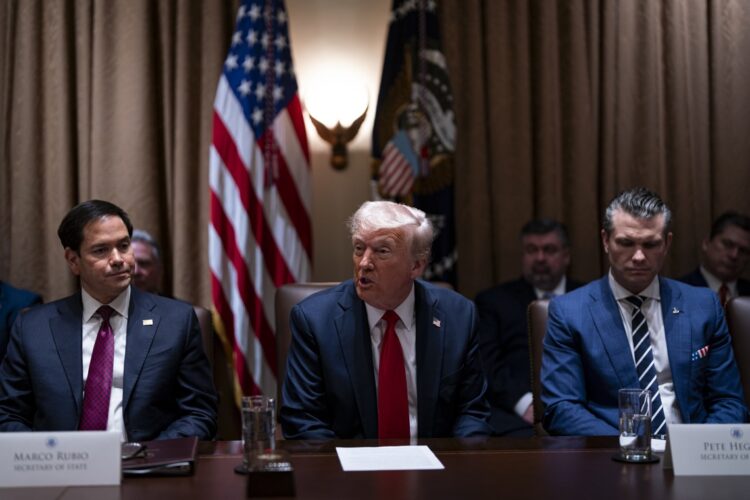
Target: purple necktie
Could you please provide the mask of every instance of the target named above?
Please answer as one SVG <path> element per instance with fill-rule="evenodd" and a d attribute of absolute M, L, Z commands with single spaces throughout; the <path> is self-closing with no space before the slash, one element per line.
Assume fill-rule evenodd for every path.
<path fill-rule="evenodd" d="M 96 339 L 90 362 L 84 393 L 83 408 L 80 422 L 79 430 L 106 430 L 108 417 L 112 382 L 114 347 L 114 333 L 108 320 L 114 311 L 110 306 L 101 306 L 97 312 L 103 319 Z"/>

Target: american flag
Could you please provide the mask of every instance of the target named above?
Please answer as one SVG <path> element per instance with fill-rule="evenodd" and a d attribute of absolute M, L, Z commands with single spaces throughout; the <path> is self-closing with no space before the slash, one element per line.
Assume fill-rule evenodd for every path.
<path fill-rule="evenodd" d="M 447 62 L 441 48 L 437 2 L 433 0 L 393 0 L 380 88 L 373 131 L 372 151 L 373 161 L 373 177 L 381 196 L 410 204 L 425 211 L 436 229 L 436 237 L 432 247 L 432 259 L 422 276 L 428 280 L 445 281 L 456 285 L 457 253 L 455 237 L 454 190 L 455 169 L 454 158 L 456 131 Z"/>
<path fill-rule="evenodd" d="M 276 288 L 287 283 L 308 280 L 311 265 L 312 245 L 309 154 L 298 90 L 293 71 L 288 32 L 288 17 L 282 0 L 244 0 L 238 10 L 236 27 L 218 86 L 214 104 L 212 144 L 210 150 L 210 198 L 209 259 L 215 328 L 226 348 L 230 350 L 236 378 L 235 395 L 275 394 L 277 373 L 274 316 L 274 297 Z"/>
<path fill-rule="evenodd" d="M 696 361 L 705 357 L 708 353 L 710 349 L 710 345 L 707 345 L 703 347 L 694 352 L 691 356 L 691 361 Z"/>

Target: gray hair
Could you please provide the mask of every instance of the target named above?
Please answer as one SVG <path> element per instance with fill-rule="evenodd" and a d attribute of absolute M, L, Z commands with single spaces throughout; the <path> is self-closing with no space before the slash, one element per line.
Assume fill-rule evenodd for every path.
<path fill-rule="evenodd" d="M 148 245 L 152 248 L 154 257 L 158 261 L 160 261 L 160 249 L 158 244 L 151 234 L 146 231 L 142 229 L 134 229 L 131 237 L 131 241 L 136 241 L 144 243 Z"/>
<path fill-rule="evenodd" d="M 404 229 L 407 233 L 407 237 L 411 238 L 412 253 L 415 258 L 429 259 L 434 233 L 433 225 L 423 211 L 407 205 L 386 201 L 369 201 L 362 204 L 347 222 L 352 239 L 358 234 L 364 231 L 375 231 L 383 229 Z"/>
<path fill-rule="evenodd" d="M 671 226 L 672 213 L 670 209 L 658 195 L 648 189 L 641 187 L 637 187 L 619 193 L 610 203 L 605 210 L 604 215 L 603 228 L 609 236 L 613 229 L 613 220 L 614 214 L 618 211 L 622 211 L 638 219 L 650 219 L 659 215 L 664 215 L 664 235 L 668 232 Z"/>

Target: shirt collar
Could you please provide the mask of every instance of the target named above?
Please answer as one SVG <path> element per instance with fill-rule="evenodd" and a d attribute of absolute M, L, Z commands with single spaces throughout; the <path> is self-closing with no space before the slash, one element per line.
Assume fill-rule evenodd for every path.
<path fill-rule="evenodd" d="M 95 299 L 83 289 L 81 289 L 82 300 L 83 304 L 83 322 L 88 322 L 103 304 Z M 128 307 L 130 302 L 131 288 L 129 285 L 125 290 L 112 301 L 108 305 L 114 309 L 117 313 L 127 319 L 128 315 Z"/>
<path fill-rule="evenodd" d="M 706 281 L 709 288 L 713 290 L 718 292 L 719 289 L 724 282 L 722 281 L 704 267 L 700 265 L 700 271 Z M 725 283 L 734 297 L 736 294 L 737 280 L 729 282 Z"/>
<path fill-rule="evenodd" d="M 414 284 L 412 283 L 411 289 L 405 300 L 393 310 L 408 329 L 412 328 L 414 320 L 414 315 L 415 293 Z M 375 327 L 382 318 L 386 311 L 375 307 L 365 303 L 368 318 L 368 322 L 370 331 Z"/>
<path fill-rule="evenodd" d="M 538 288 L 534 287 L 534 291 L 537 299 L 543 299 L 546 294 L 550 294 L 555 297 L 565 294 L 566 290 L 566 277 L 564 274 L 561 279 L 555 288 L 550 291 L 545 291 Z"/>
<path fill-rule="evenodd" d="M 630 296 L 634 295 L 634 294 L 619 284 L 615 279 L 610 268 L 608 276 L 609 284 L 615 298 L 618 301 L 625 299 Z M 639 296 L 653 299 L 660 302 L 660 292 L 658 274 L 647 287 L 638 294 Z"/>

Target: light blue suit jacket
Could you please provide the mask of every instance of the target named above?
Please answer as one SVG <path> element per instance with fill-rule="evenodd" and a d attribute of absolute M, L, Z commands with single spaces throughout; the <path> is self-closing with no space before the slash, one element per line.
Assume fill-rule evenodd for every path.
<path fill-rule="evenodd" d="M 282 396 L 281 421 L 285 437 L 295 439 L 378 438 L 377 402 L 370 335 L 364 302 L 357 296 L 353 282 L 349 280 L 335 287 L 315 294 L 296 305 L 290 315 L 292 338 Z M 415 284 L 417 394 L 418 436 L 425 437 L 488 435 L 491 431 L 488 424 L 489 408 L 485 398 L 486 382 L 481 371 L 475 310 L 472 303 L 457 293 L 418 280 Z"/>
<path fill-rule="evenodd" d="M 639 387 L 636 368 L 617 304 L 606 277 L 553 300 L 550 304 L 547 331 L 545 336 L 541 376 L 542 386 L 542 400 L 545 406 L 544 425 L 551 434 L 568 435 L 610 435 L 618 433 L 618 392 L 620 388 Z M 747 418 L 742 389 L 723 312 L 715 293 L 705 288 L 693 287 L 673 280 L 659 278 L 662 313 L 670 365 L 677 402 L 683 423 L 699 423 L 744 422 Z M 708 354 L 703 357 L 693 355 L 704 346 L 709 346 Z"/>
<path fill-rule="evenodd" d="M 130 300 L 123 382 L 123 419 L 129 440 L 146 440 L 193 436 L 211 440 L 216 430 L 216 397 L 209 363 L 203 351 L 198 322 L 190 304 L 142 292 L 132 287 Z M 37 307 L 20 316 L 14 324 L 6 357 L 0 367 L 0 431 L 77 430 L 83 399 L 82 338 L 82 296 L 78 293 L 67 298 Z"/>

